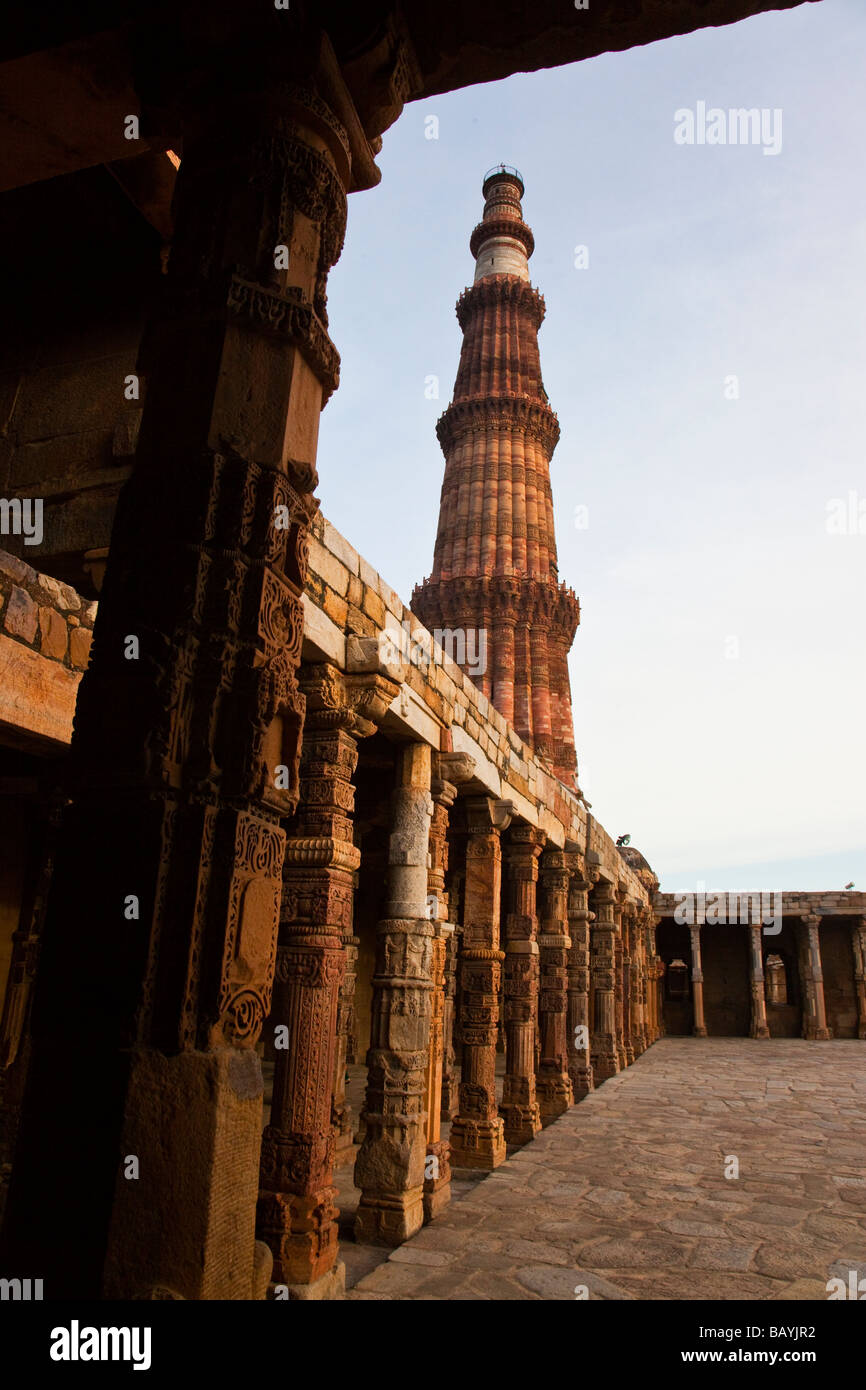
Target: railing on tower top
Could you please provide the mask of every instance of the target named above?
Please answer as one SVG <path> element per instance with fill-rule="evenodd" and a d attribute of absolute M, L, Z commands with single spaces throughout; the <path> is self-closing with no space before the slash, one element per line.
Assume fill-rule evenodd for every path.
<path fill-rule="evenodd" d="M 485 183 L 494 175 L 503 173 L 515 176 L 520 180 L 521 184 L 524 183 L 522 175 L 518 169 L 513 166 L 509 166 L 505 164 L 500 164 L 491 168 L 484 176 L 483 183 Z"/>

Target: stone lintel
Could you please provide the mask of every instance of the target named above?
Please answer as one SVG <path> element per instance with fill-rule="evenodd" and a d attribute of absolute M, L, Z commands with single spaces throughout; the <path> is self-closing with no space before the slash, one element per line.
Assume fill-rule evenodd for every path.
<path fill-rule="evenodd" d="M 408 685 L 403 684 L 384 717 L 381 726 L 383 731 L 392 733 L 403 739 L 407 738 L 424 743 L 438 750 L 441 743 L 442 723 L 436 718 Z"/>
<path fill-rule="evenodd" d="M 306 592 L 302 596 L 304 620 L 304 634 L 302 656 L 305 661 L 314 662 L 325 660 L 333 663 L 341 669 L 346 669 L 346 638 L 336 625 L 312 600 Z"/>

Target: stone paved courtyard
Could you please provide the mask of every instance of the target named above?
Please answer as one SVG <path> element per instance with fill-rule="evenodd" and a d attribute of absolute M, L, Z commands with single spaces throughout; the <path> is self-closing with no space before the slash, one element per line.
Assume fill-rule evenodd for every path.
<path fill-rule="evenodd" d="M 574 1300 L 575 1286 L 585 1285 L 591 1299 L 827 1300 L 827 1280 L 855 1268 L 866 1277 L 866 1041 L 829 1041 L 667 1038 L 659 1041 L 628 1070 L 607 1082 L 498 1169 L 473 1183 L 458 1181 L 456 1198 L 446 1213 L 358 1280 L 348 1299 Z M 731 1156 L 739 1161 L 739 1177 L 725 1177 Z"/>

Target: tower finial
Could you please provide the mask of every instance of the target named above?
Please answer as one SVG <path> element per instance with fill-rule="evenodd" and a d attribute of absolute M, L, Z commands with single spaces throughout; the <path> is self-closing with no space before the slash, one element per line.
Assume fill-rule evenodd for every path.
<path fill-rule="evenodd" d="M 521 173 L 512 166 L 501 164 L 488 171 L 483 180 L 482 189 L 485 199 L 485 205 L 482 220 L 474 229 L 470 239 L 470 249 L 476 260 L 475 282 L 491 275 L 502 274 L 515 275 L 529 282 L 528 259 L 534 249 L 534 239 L 531 230 L 523 221 L 521 201 L 525 186 Z"/>

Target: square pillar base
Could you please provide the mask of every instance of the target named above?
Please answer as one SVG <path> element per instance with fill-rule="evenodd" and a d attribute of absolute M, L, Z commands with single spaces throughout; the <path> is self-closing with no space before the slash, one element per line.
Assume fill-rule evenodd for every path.
<path fill-rule="evenodd" d="M 543 1074 L 537 1078 L 536 1089 L 542 1126 L 545 1127 L 567 1111 L 575 1102 L 570 1077 L 566 1074 L 558 1074 L 548 1077 Z"/>
<path fill-rule="evenodd" d="M 507 1159 L 507 1151 L 503 1120 L 499 1118 L 487 1121 L 476 1121 L 463 1119 L 458 1115 L 452 1125 L 450 1136 L 450 1159 L 452 1167 L 457 1167 L 492 1171 Z"/>
<path fill-rule="evenodd" d="M 542 1127 L 538 1103 L 527 1106 L 512 1105 L 500 1107 L 500 1113 L 504 1122 L 504 1135 L 507 1144 L 522 1145 L 533 1140 Z"/>
<path fill-rule="evenodd" d="M 424 1223 L 427 1224 L 435 1219 L 449 1205 L 451 1198 L 450 1174 L 449 1177 L 436 1186 L 431 1186 L 429 1190 L 426 1180 L 423 1200 Z"/>
<path fill-rule="evenodd" d="M 595 1089 L 595 1084 L 592 1065 L 573 1069 L 570 1073 L 573 1095 L 575 1103 Z"/>
<path fill-rule="evenodd" d="M 268 1301 L 281 1301 L 287 1298 L 291 1301 L 316 1301 L 339 1300 L 345 1296 L 345 1264 L 339 1260 L 331 1270 L 313 1283 L 303 1284 L 270 1284 L 267 1295 Z"/>
<path fill-rule="evenodd" d="M 375 1244 L 396 1247 L 420 1230 L 424 1222 L 423 1189 L 419 1187 L 399 1196 L 390 1195 L 378 1197 L 366 1192 L 360 1200 L 356 1216 L 354 1231 L 356 1242 L 360 1244 Z"/>
<path fill-rule="evenodd" d="M 599 1052 L 593 1062 L 593 1072 L 596 1082 L 601 1082 L 617 1074 L 620 1068 L 616 1051 Z"/>
<path fill-rule="evenodd" d="M 425 1163 L 425 1174 L 430 1172 L 431 1176 L 425 1176 L 423 1191 L 423 1206 L 425 1223 L 432 1221 L 451 1201 L 451 1186 L 450 1147 L 448 1141 L 439 1140 L 428 1145 Z"/>
<path fill-rule="evenodd" d="M 260 1239 L 265 1241 L 274 1254 L 274 1270 L 271 1283 L 291 1286 L 318 1283 L 330 1274 L 337 1260 L 339 1210 L 334 1203 L 336 1189 L 330 1186 L 316 1193 L 304 1195 L 288 1193 L 261 1191 L 257 1205 L 257 1232 Z"/>

